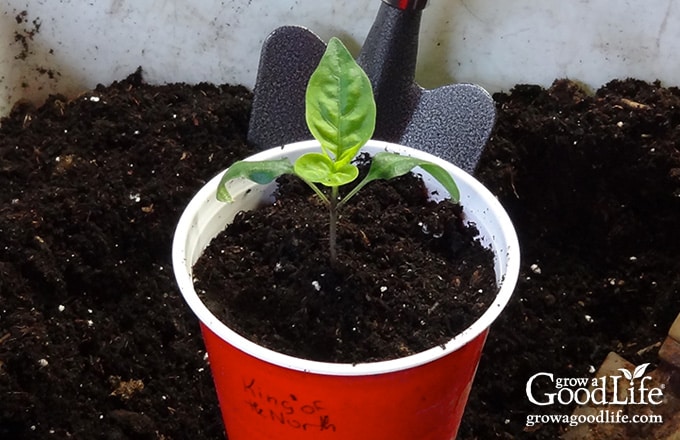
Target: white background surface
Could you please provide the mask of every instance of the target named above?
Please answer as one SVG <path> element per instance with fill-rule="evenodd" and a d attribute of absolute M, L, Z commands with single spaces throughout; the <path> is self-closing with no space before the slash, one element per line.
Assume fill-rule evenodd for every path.
<path fill-rule="evenodd" d="M 260 45 L 268 33 L 280 25 L 297 24 L 307 26 L 325 40 L 334 35 L 341 37 L 356 54 L 372 23 L 380 0 L 348 0 L 341 2 L 326 0 L 109 0 L 0 0 L 0 107 L 0 115 L 5 114 L 18 99 L 25 98 L 39 103 L 50 93 L 58 92 L 74 96 L 101 83 L 106 84 L 125 77 L 139 66 L 143 67 L 147 81 L 152 83 L 191 82 L 237 83 L 252 87 L 257 69 Z M 517 83 L 532 83 L 547 86 L 556 78 L 568 77 L 596 88 L 615 78 L 633 77 L 651 81 L 659 78 L 664 85 L 679 85 L 680 66 L 680 0 L 512 0 L 430 0 L 430 5 L 423 12 L 417 80 L 426 88 L 453 82 L 470 82 L 480 84 L 491 92 L 507 90 Z M 17 34 L 26 37 L 28 51 L 15 39 Z M 21 11 L 27 11 L 23 20 L 16 20 Z"/>

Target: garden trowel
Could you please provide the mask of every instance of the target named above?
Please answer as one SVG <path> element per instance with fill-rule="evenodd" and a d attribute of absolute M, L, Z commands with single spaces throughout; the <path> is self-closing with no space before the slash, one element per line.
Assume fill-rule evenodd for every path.
<path fill-rule="evenodd" d="M 421 15 L 428 0 L 382 0 L 378 13 L 357 60 L 371 80 L 377 105 L 376 139 L 398 143 L 432 153 L 457 165 L 468 172 L 473 173 L 496 120 L 493 98 L 482 88 L 472 84 L 453 84 L 426 91 L 414 82 Z M 308 29 L 296 26 L 284 26 L 273 31 L 264 42 L 255 87 L 248 137 L 249 142 L 258 148 L 263 149 L 312 138 L 305 124 L 305 92 L 308 80 L 325 50 L 326 44 Z"/>

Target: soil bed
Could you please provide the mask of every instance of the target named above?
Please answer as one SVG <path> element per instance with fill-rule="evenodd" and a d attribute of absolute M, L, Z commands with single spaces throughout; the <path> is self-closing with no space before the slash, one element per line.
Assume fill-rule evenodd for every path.
<path fill-rule="evenodd" d="M 428 192 L 421 179 L 408 175 L 393 180 L 372 182 L 343 207 L 338 224 L 338 265 L 330 265 L 328 243 L 328 210 L 305 183 L 290 177 L 280 179 L 275 204 L 238 216 L 225 232 L 214 239 L 194 268 L 197 290 L 213 313 L 233 329 L 252 341 L 276 351 L 315 361 L 355 363 L 380 361 L 411 355 L 445 343 L 478 319 L 494 300 L 497 290 L 493 266 L 493 254 L 476 240 L 477 228 L 463 224 L 463 206 L 446 201 L 436 203 L 428 200 Z"/>
<path fill-rule="evenodd" d="M 251 96 L 244 88 L 227 86 L 145 85 L 139 73 L 71 100 L 54 96 L 40 109 L 19 104 L 0 127 L 0 349 L 0 438 L 24 439 L 220 439 L 224 434 L 196 320 L 180 298 L 170 268 L 170 243 L 178 215 L 194 193 L 215 173 L 252 152 L 244 142 Z M 520 235 L 523 260 L 520 282 L 510 305 L 490 333 L 459 437 L 463 439 L 555 439 L 565 427 L 557 425 L 524 426 L 528 413 L 570 414 L 573 408 L 558 405 L 539 408 L 527 401 L 525 386 L 528 377 L 542 370 L 558 377 L 589 377 L 611 350 L 635 363 L 656 362 L 658 346 L 680 308 L 680 239 L 676 232 L 680 201 L 680 90 L 632 80 L 616 81 L 589 95 L 572 83 L 561 79 L 548 89 L 519 85 L 510 94 L 497 94 L 499 121 L 477 173 L 508 210 Z"/>

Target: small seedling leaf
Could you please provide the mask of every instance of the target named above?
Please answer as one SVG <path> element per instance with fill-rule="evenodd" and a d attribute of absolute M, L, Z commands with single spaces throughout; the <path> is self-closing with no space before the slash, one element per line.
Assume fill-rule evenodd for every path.
<path fill-rule="evenodd" d="M 460 193 L 457 185 L 451 175 L 441 167 L 431 163 L 424 162 L 419 164 L 419 166 L 441 184 L 449 194 L 450 199 L 454 202 L 459 202 L 460 198 Z"/>
<path fill-rule="evenodd" d="M 295 174 L 304 180 L 315 183 L 320 183 L 328 187 L 338 187 L 354 181 L 357 177 L 359 172 L 357 167 L 352 164 L 345 164 L 339 167 L 329 158 L 325 155 L 320 153 L 309 153 L 302 156 L 296 161 L 294 166 Z"/>
<path fill-rule="evenodd" d="M 373 158 L 371 166 L 365 179 L 359 184 L 359 188 L 374 180 L 380 179 L 384 179 L 388 180 L 405 174 L 419 166 L 441 184 L 449 194 L 450 198 L 453 202 L 458 202 L 460 197 L 459 189 L 451 176 L 445 169 L 438 165 L 412 157 L 399 155 L 394 153 L 384 152 L 376 154 Z"/>
<path fill-rule="evenodd" d="M 325 153 L 335 161 L 338 168 L 352 161 L 359 149 L 372 137 L 375 126 L 376 107 L 369 78 L 339 39 L 332 37 L 317 68 L 311 76 L 306 91 L 306 122 L 311 133 L 320 143 Z"/>
<path fill-rule="evenodd" d="M 225 202 L 231 202 L 232 198 L 226 187 L 226 183 L 236 178 L 245 178 L 259 184 L 268 184 L 278 177 L 285 174 L 292 174 L 294 170 L 293 166 L 287 158 L 282 159 L 254 162 L 246 161 L 240 161 L 235 163 L 226 170 L 221 179 L 217 191 L 217 200 Z"/>

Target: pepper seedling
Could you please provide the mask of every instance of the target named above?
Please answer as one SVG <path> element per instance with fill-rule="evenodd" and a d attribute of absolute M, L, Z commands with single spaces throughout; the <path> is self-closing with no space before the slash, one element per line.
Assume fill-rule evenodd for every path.
<path fill-rule="evenodd" d="M 452 177 L 441 167 L 430 162 L 389 152 L 381 152 L 374 155 L 368 172 L 364 179 L 345 195 L 341 196 L 340 187 L 355 181 L 359 175 L 359 170 L 353 161 L 361 148 L 373 135 L 376 121 L 376 106 L 370 80 L 340 40 L 334 37 L 330 40 L 318 66 L 309 79 L 305 99 L 307 125 L 312 135 L 321 144 L 321 151 L 303 154 L 293 163 L 287 159 L 259 161 L 239 161 L 230 166 L 222 177 L 217 190 L 217 199 L 226 202 L 233 201 L 225 185 L 235 178 L 245 178 L 259 184 L 268 184 L 281 175 L 292 174 L 303 180 L 329 208 L 329 248 L 331 264 L 336 265 L 337 261 L 336 245 L 338 214 L 343 205 L 367 184 L 378 179 L 391 179 L 405 174 L 418 166 L 438 181 L 449 194 L 452 201 L 457 202 L 459 198 L 459 191 Z"/>

